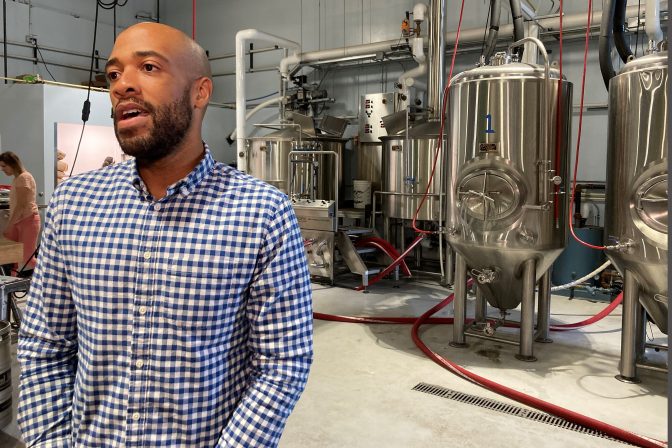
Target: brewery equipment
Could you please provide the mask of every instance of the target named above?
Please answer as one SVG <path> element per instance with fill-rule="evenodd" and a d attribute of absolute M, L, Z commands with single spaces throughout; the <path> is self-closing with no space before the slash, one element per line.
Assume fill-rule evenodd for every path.
<path fill-rule="evenodd" d="M 609 123 L 605 235 L 608 246 L 605 253 L 624 277 L 623 323 L 620 375 L 616 378 L 626 381 L 636 381 L 636 367 L 644 352 L 645 340 L 641 332 L 645 331 L 646 313 L 663 333 L 668 333 L 667 315 L 668 311 L 668 283 L 667 244 L 668 232 L 667 111 L 668 53 L 661 50 L 628 62 L 609 83 Z"/>
<path fill-rule="evenodd" d="M 497 53 L 489 64 L 460 73 L 451 80 L 449 107 L 449 147 L 446 172 L 446 235 L 451 246 L 457 252 L 455 282 L 455 325 L 452 345 L 465 346 L 466 276 L 471 275 L 477 288 L 477 323 L 482 331 L 467 334 L 477 337 L 491 337 L 494 330 L 485 320 L 485 302 L 500 310 L 502 319 L 522 302 L 519 359 L 529 361 L 535 360 L 533 355 L 535 287 L 537 281 L 541 282 L 539 324 L 541 336 L 548 327 L 548 309 L 550 281 L 546 272 L 565 246 L 566 236 L 567 199 L 564 191 L 568 178 L 568 140 L 571 112 L 571 84 L 565 80 L 558 82 L 560 72 L 550 68 L 547 55 L 542 43 L 534 38 L 525 38 L 512 45 L 507 53 Z M 515 53 L 511 49 L 526 42 L 535 42 L 544 57 L 545 66 L 517 62 Z M 561 87 L 561 129 L 556 126 L 558 115 L 558 91 Z"/>

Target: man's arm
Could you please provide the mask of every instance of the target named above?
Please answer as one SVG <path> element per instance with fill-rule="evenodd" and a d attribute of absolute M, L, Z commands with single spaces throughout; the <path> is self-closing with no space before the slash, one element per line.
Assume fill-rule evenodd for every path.
<path fill-rule="evenodd" d="M 269 223 L 268 230 L 259 258 L 260 274 L 252 281 L 247 308 L 247 317 L 250 323 L 249 347 L 253 352 L 249 386 L 221 436 L 217 447 L 274 447 L 278 443 L 287 418 L 293 409 L 306 384 L 313 353 L 312 336 L 312 294 L 303 241 L 293 209 L 285 197 L 279 204 Z"/>
<path fill-rule="evenodd" d="M 46 223 L 41 242 L 39 258 L 31 284 L 25 313 L 21 326 L 18 348 L 18 357 L 21 367 L 21 380 L 17 421 L 28 447 L 48 447 L 69 448 L 71 444 L 71 412 L 74 380 L 77 366 L 77 340 L 76 315 L 66 279 L 65 266 L 57 239 L 59 224 L 57 199 L 53 199 L 48 209 Z"/>

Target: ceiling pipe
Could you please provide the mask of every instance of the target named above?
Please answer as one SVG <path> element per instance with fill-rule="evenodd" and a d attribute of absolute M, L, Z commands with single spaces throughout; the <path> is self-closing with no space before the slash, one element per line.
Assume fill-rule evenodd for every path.
<path fill-rule="evenodd" d="M 428 68 L 429 72 L 428 76 L 427 101 L 426 107 L 430 110 L 430 118 L 440 118 L 441 103 L 445 82 L 445 21 L 446 5 L 445 0 L 432 0 L 430 4 L 430 17 L 428 38 L 429 42 L 428 49 L 429 64 Z"/>
<path fill-rule="evenodd" d="M 301 47 L 299 43 L 254 29 L 245 29 L 237 32 L 235 40 L 236 44 L 236 115 L 237 167 L 240 171 L 247 172 L 247 161 L 245 147 L 245 132 L 246 98 L 245 55 L 247 43 L 252 40 L 260 40 L 275 44 L 283 48 L 292 50 L 295 55 L 301 52 Z"/>
<path fill-rule="evenodd" d="M 612 58 L 612 37 L 615 9 L 617 0 L 605 0 L 604 4 L 604 8 L 602 12 L 599 41 L 599 60 L 601 72 L 605 85 L 608 89 L 610 80 L 616 75 Z"/>

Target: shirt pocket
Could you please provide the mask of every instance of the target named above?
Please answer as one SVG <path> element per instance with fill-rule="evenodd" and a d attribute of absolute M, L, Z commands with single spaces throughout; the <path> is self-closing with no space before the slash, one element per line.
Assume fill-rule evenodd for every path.
<path fill-rule="evenodd" d="M 243 275 L 235 259 L 227 257 L 211 257 L 183 256 L 169 261 L 167 276 L 166 292 L 161 308 L 161 316 L 168 328 L 184 331 L 189 335 L 204 336 L 215 334 L 223 335 L 231 330 L 232 324 L 240 316 L 243 296 L 245 289 Z"/>

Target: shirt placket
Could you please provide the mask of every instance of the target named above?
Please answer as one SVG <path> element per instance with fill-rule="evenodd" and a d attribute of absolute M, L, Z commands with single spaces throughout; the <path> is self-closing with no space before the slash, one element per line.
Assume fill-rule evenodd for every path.
<path fill-rule="evenodd" d="M 160 203 L 145 202 L 145 230 L 141 241 L 138 247 L 138 266 L 136 274 L 136 287 L 133 304 L 132 331 L 130 344 L 129 363 L 130 368 L 129 397 L 127 409 L 127 447 L 136 446 L 142 446 L 147 418 L 147 398 L 150 386 L 147 375 L 151 355 L 149 351 L 151 334 L 151 323 L 154 313 L 153 305 L 155 278 L 157 274 L 157 263 L 160 254 L 157 239 L 160 224 L 159 219 Z"/>

